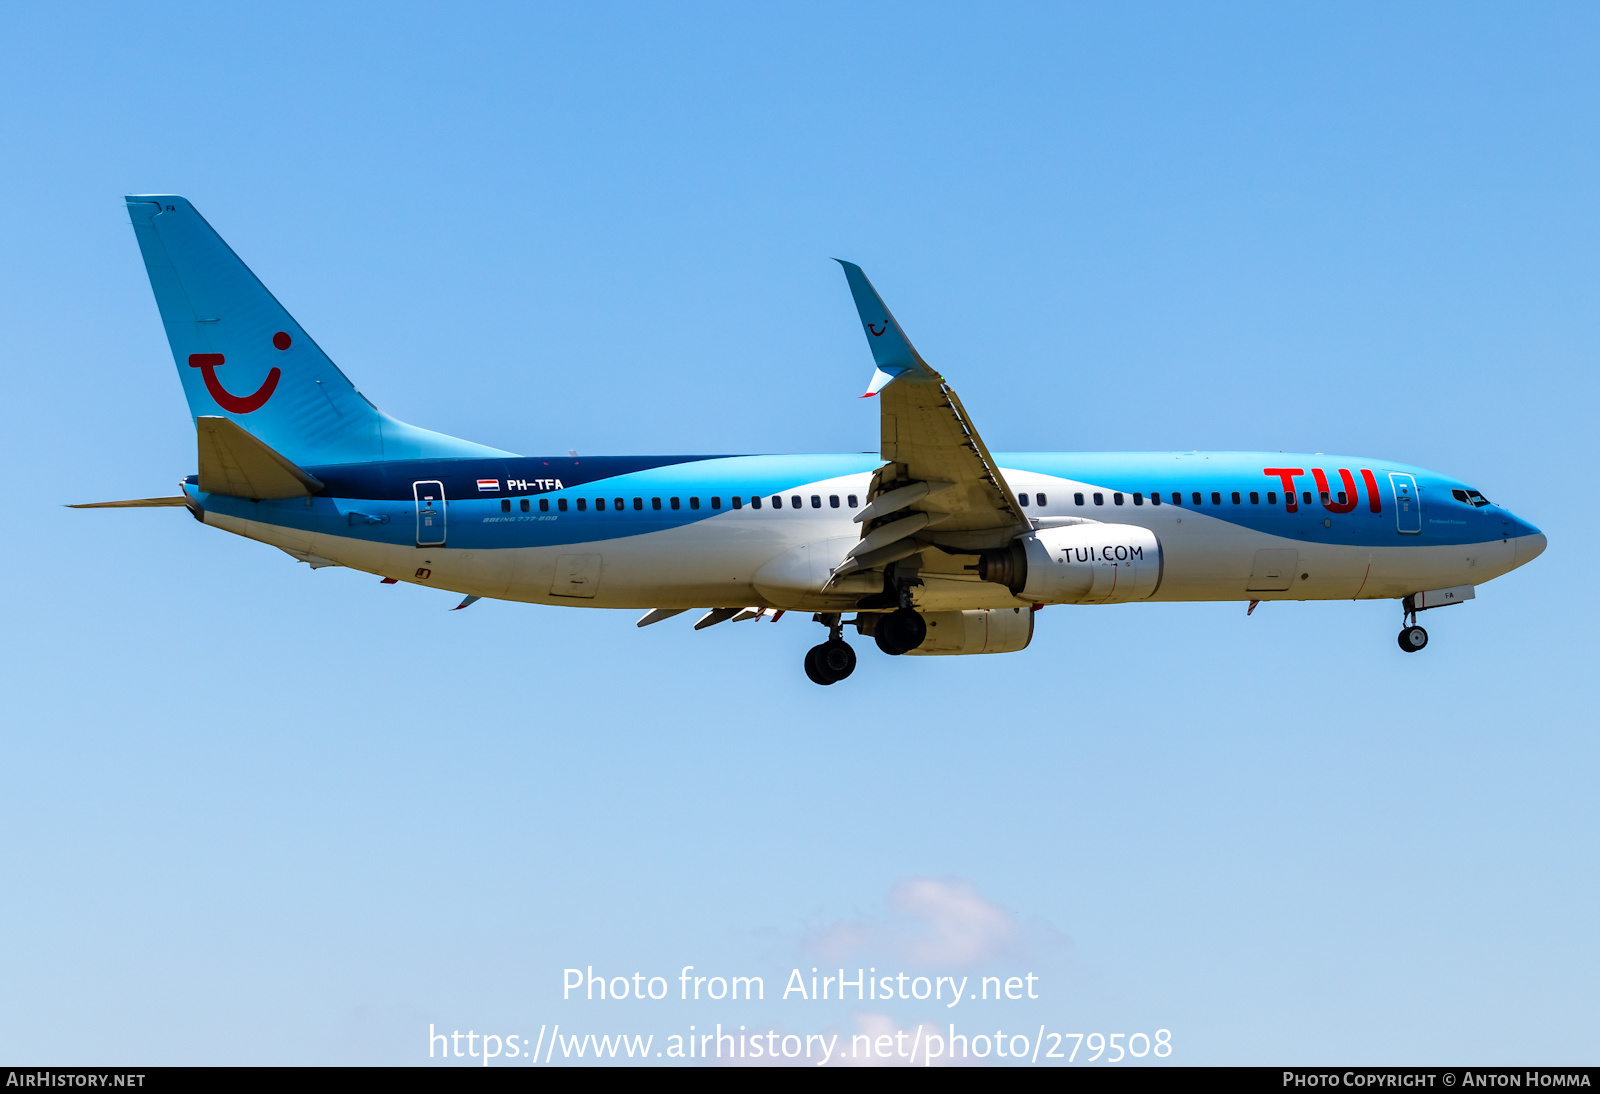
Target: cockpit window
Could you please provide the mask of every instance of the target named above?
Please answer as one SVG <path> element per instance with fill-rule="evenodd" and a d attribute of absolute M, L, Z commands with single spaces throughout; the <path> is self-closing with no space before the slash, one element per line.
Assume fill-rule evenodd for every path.
<path fill-rule="evenodd" d="M 1482 507 L 1491 504 L 1480 492 L 1470 489 L 1451 489 L 1452 496 L 1457 500 L 1471 505 L 1475 507 Z"/>

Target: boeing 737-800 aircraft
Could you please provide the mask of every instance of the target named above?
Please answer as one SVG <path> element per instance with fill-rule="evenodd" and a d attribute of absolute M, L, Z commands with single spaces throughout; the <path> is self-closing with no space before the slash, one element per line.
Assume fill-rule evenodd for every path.
<path fill-rule="evenodd" d="M 881 406 L 880 454 L 593 457 L 526 457 L 411 426 L 386 415 L 365 399 L 185 198 L 135 195 L 125 199 L 198 435 L 198 473 L 182 481 L 180 495 L 85 507 L 184 506 L 202 523 L 272 545 L 315 567 L 337 565 L 464 594 L 460 607 L 484 597 L 553 605 L 646 610 L 639 627 L 701 608 L 695 628 L 809 611 L 830 635 L 805 655 L 806 675 L 821 685 L 849 677 L 857 658 L 842 633 L 850 625 L 892 656 L 1019 652 L 1031 642 L 1037 610 L 1045 605 L 1227 600 L 1398 599 L 1404 612 L 1399 646 L 1414 653 L 1428 642 L 1416 613 L 1473 599 L 1474 587 L 1537 557 L 1546 536 L 1462 481 L 1381 459 L 1286 453 L 991 453 L 950 385 L 922 360 L 860 268 L 842 263 L 876 367 L 867 393 Z"/>

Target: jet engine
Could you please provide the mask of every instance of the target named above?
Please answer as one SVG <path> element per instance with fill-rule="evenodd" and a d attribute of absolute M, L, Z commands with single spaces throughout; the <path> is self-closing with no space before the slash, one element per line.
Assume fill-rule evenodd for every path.
<path fill-rule="evenodd" d="M 909 651 L 908 655 L 960 655 L 1016 652 L 1027 648 L 1032 638 L 1034 612 L 1026 607 L 924 613 L 927 629 L 926 637 L 918 647 Z"/>
<path fill-rule="evenodd" d="M 1147 599 L 1155 593 L 1161 582 L 1163 561 L 1161 543 L 1150 529 L 1126 524 L 1086 524 L 1036 530 L 1004 548 L 982 552 L 977 570 L 981 579 L 1006 585 L 1017 598 L 1037 603 L 1116 603 Z"/>

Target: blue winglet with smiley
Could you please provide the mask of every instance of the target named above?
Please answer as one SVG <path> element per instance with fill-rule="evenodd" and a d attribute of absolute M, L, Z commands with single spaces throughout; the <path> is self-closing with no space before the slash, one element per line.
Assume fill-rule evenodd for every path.
<path fill-rule="evenodd" d="M 922 370 L 930 380 L 938 377 L 921 358 L 859 265 L 835 258 L 843 268 L 875 362 L 875 372 L 863 398 L 874 396 L 897 377 L 909 371 Z"/>

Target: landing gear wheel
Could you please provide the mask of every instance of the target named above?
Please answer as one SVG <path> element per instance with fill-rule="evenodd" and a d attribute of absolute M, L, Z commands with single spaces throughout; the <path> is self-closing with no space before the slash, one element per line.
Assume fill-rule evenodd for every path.
<path fill-rule="evenodd" d="M 827 686 L 849 677 L 855 669 L 857 658 L 851 646 L 841 640 L 834 639 L 811 648 L 804 657 L 805 674 L 816 684 Z"/>
<path fill-rule="evenodd" d="M 1425 629 L 1419 626 L 1413 625 L 1405 628 L 1399 633 L 1398 642 L 1401 649 L 1408 653 L 1417 652 L 1423 649 L 1428 643 L 1428 635 Z"/>
<path fill-rule="evenodd" d="M 834 639 L 816 648 L 820 651 L 818 658 L 819 665 L 836 681 L 843 680 L 852 674 L 856 666 L 857 659 L 853 648 L 842 640 Z"/>
<path fill-rule="evenodd" d="M 926 622 L 920 614 L 909 608 L 901 608 L 881 618 L 874 635 L 876 643 L 883 652 L 892 655 L 902 655 L 919 647 L 926 638 L 927 628 Z"/>
<path fill-rule="evenodd" d="M 826 686 L 835 683 L 837 678 L 829 671 L 823 660 L 823 656 L 826 650 L 826 645 L 818 645 L 809 649 L 804 658 L 804 669 L 807 676 L 813 683 Z"/>

